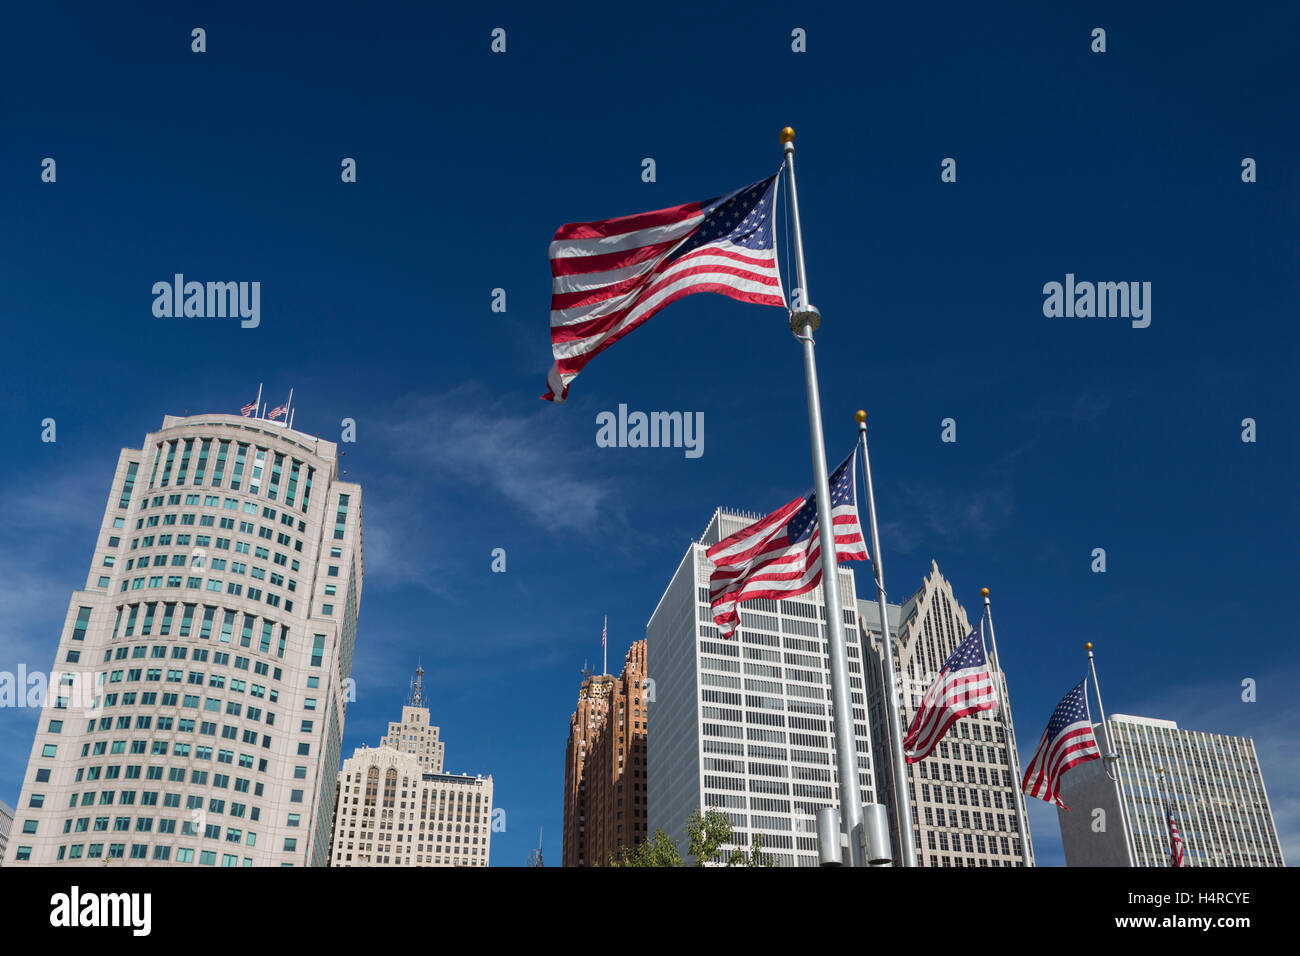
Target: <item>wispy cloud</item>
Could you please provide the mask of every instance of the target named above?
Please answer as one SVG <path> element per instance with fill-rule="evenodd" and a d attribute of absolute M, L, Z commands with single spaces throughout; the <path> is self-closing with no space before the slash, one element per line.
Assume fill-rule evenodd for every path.
<path fill-rule="evenodd" d="M 399 403 L 402 413 L 382 427 L 395 455 L 413 458 L 432 480 L 486 485 L 548 532 L 593 533 L 608 508 L 614 493 L 613 483 L 584 471 L 576 464 L 583 457 L 563 449 L 571 422 L 559 419 L 549 407 L 523 415 L 487 398 L 483 387 L 466 384 L 442 395 L 412 398 Z"/>

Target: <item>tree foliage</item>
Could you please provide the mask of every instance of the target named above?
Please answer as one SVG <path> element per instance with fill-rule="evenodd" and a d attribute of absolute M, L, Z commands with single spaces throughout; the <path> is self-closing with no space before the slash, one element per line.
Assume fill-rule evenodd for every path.
<path fill-rule="evenodd" d="M 767 865 L 761 857 L 762 837 L 756 834 L 749 853 L 735 847 L 724 858 L 721 848 L 732 839 L 733 829 L 727 816 L 716 808 L 711 808 L 704 814 L 695 809 L 687 820 L 688 853 L 696 867 L 708 862 L 717 862 L 729 867 L 736 866 L 754 867 Z M 680 867 L 686 865 L 675 841 L 661 829 L 656 829 L 648 838 L 635 848 L 624 847 L 617 858 L 611 853 L 607 865 L 623 867 Z"/>

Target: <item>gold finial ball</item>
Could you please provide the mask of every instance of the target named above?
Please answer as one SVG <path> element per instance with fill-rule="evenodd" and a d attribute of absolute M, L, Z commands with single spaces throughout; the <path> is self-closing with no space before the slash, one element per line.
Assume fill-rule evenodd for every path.
<path fill-rule="evenodd" d="M 780 132 L 780 143 L 785 144 L 793 142 L 795 138 L 795 130 L 791 127 L 787 126 Z"/>
<path fill-rule="evenodd" d="M 980 593 L 982 597 L 988 597 L 990 592 L 988 588 L 986 587 L 980 589 Z"/>
<path fill-rule="evenodd" d="M 1087 642 L 1085 645 L 1085 650 L 1090 651 L 1094 648 L 1091 642 Z"/>
<path fill-rule="evenodd" d="M 867 416 L 865 410 L 860 409 L 855 412 L 854 419 L 860 424 L 865 422 Z"/>

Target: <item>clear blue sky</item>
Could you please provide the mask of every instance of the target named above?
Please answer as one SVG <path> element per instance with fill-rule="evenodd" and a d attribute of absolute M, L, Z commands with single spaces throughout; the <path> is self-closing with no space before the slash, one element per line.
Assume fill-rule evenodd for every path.
<path fill-rule="evenodd" d="M 10 7 L 0 23 L 0 317 L 4 325 L 0 498 L 0 670 L 48 669 L 71 590 L 83 582 L 118 448 L 136 446 L 166 413 L 236 411 L 263 381 L 273 402 L 295 386 L 296 427 L 337 440 L 343 417 L 358 423 L 343 464 L 364 489 L 366 578 L 345 750 L 380 737 L 421 658 L 452 771 L 492 772 L 509 827 L 492 842 L 495 865 L 521 864 L 544 825 L 548 859 L 559 863 L 564 746 L 583 661 L 599 661 L 601 616 L 609 615 L 612 666 L 638 637 L 687 545 L 719 504 L 767 512 L 811 484 L 800 353 L 779 311 L 700 294 L 672 306 L 590 365 L 562 408 L 538 402 L 549 363 L 547 242 L 560 223 L 628 214 L 715 196 L 775 172 L 781 126 L 796 126 L 810 287 L 826 319 L 818 337 L 830 457 L 848 453 L 856 407 L 870 411 L 887 583 L 896 601 L 913 591 L 935 557 L 971 613 L 990 585 L 1022 743 L 1030 750 L 1057 700 L 1082 676 L 1084 640 L 1096 642 L 1108 709 L 1176 719 L 1187 728 L 1254 735 L 1289 858 L 1300 856 L 1295 631 L 1297 214 L 1296 15 L 1178 5 L 1170 15 L 1107 4 L 897 10 L 753 3 L 730 8 L 501 5 L 483 13 L 411 4 L 322 4 L 285 13 L 250 5 Z M 261 327 L 242 330 L 234 320 L 154 318 L 150 287 L 178 271 L 194 279 L 261 281 Z M 704 412 L 706 453 L 595 447 L 595 415 L 618 407 Z M 1152 282 L 1152 323 L 1043 317 L 1043 285 L 1069 273 L 1086 280 Z M 0 798 L 15 802 L 37 714 L 0 711 Z M 1043 804 L 1030 814 L 1042 862 L 1062 862 L 1054 813 Z M 339 182 L 342 157 L 357 159 L 358 183 Z M 507 53 L 488 51 L 493 27 L 507 29 Z M 194 26 L 207 29 L 207 53 L 189 52 Z M 940 183 L 942 158 L 956 158 L 958 182 Z M 957 420 L 957 443 L 940 442 L 940 420 Z M 1258 183 L 1241 182 L 1242 158 L 1258 161 Z M 1258 421 L 1258 443 L 1239 440 L 1244 417 Z M 57 419 L 57 443 L 39 441 L 43 418 Z M 1088 51 L 1096 26 L 1107 29 L 1107 53 Z M 807 54 L 790 52 L 793 28 L 807 30 Z M 39 181 L 44 157 L 57 160 L 57 183 Z M 1106 548 L 1107 573 L 1089 571 L 1094 547 Z M 495 547 L 507 549 L 507 573 L 489 571 Z M 507 312 L 490 312 L 492 289 L 507 290 Z M 1240 701 L 1242 679 L 1258 682 L 1258 702 Z M 657 183 L 640 180 L 645 157 L 657 161 Z"/>

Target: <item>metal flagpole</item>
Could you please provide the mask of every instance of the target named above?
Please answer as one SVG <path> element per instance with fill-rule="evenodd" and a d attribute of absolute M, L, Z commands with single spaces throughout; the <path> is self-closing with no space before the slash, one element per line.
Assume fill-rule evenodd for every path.
<path fill-rule="evenodd" d="M 292 387 L 285 408 L 285 414 L 284 418 L 286 426 L 288 425 L 290 415 L 290 411 L 292 407 L 293 388 Z"/>
<path fill-rule="evenodd" d="M 988 620 L 993 662 L 998 674 L 996 689 L 999 699 L 999 705 L 1012 769 L 1014 790 L 1016 795 L 1018 832 L 1022 848 L 1022 860 L 1025 867 L 1031 866 L 1026 811 L 1021 783 L 1022 778 L 1009 702 L 1009 694 L 1006 693 L 1004 672 L 1001 666 L 991 613 L 991 607 L 988 587 L 983 587 L 981 591 Z"/>
<path fill-rule="evenodd" d="M 859 842 L 862 833 L 863 811 L 859 779 L 843 615 L 839 590 L 837 554 L 831 516 L 831 508 L 813 333 L 820 325 L 820 314 L 812 305 L 808 291 L 800 223 L 794 165 L 794 130 L 787 126 L 780 133 L 789 187 L 797 274 L 797 297 L 790 314 L 790 328 L 803 347 L 811 446 L 819 524 L 823 590 L 827 617 L 828 649 L 842 824 L 848 840 L 849 866 L 864 866 L 862 848 Z"/>
<path fill-rule="evenodd" d="M 263 383 L 259 383 L 259 389 L 257 397 L 255 404 L 257 407 L 253 410 L 256 416 L 257 408 L 261 408 L 261 401 L 260 403 L 261 396 L 263 389 Z"/>
<path fill-rule="evenodd" d="M 900 866 L 917 867 L 911 804 L 903 744 L 897 676 L 894 664 L 892 629 L 889 622 L 885 587 L 883 583 L 883 567 L 874 499 L 874 493 L 866 434 L 866 411 L 860 410 L 854 415 L 858 423 L 860 443 L 864 460 L 864 477 L 872 545 L 871 560 L 876 582 L 885 666 L 885 703 L 890 737 L 890 752 L 897 823 L 899 835 Z M 864 634 L 862 642 L 865 649 L 866 639 Z"/>
<path fill-rule="evenodd" d="M 1106 768 L 1106 773 L 1115 785 L 1115 794 L 1119 806 L 1122 826 L 1124 834 L 1127 865 L 1131 867 L 1136 866 L 1129 827 L 1127 810 L 1118 773 L 1118 762 L 1120 755 L 1112 747 L 1109 729 L 1097 679 L 1092 643 L 1085 643 L 1094 690 L 1097 698 L 1106 752 L 1103 758 L 1103 766 L 1108 762 L 1115 764 L 1114 769 Z"/>

